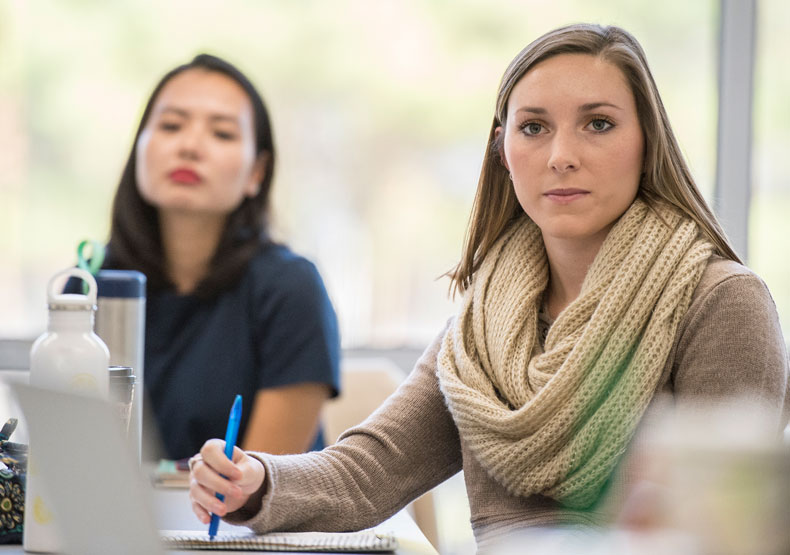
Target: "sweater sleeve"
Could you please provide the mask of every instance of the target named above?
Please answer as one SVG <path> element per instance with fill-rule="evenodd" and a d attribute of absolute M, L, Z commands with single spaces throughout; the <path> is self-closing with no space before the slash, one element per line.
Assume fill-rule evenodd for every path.
<path fill-rule="evenodd" d="M 788 358 L 776 308 L 767 288 L 761 279 L 740 265 L 739 270 L 720 277 L 711 283 L 701 283 L 702 293 L 697 296 L 691 307 L 679 343 L 673 371 L 675 397 L 678 403 L 703 399 L 714 402 L 722 400 L 726 402 L 736 398 L 759 403 L 768 409 L 780 430 L 787 425 L 790 400 L 790 382 L 788 378 Z"/>
<path fill-rule="evenodd" d="M 343 433 L 337 443 L 319 452 L 300 455 L 277 456 L 260 453 L 251 454 L 262 462 L 266 470 L 266 480 L 257 495 L 261 497 L 261 510 L 249 518 L 240 511 L 225 517 L 230 522 L 247 526 L 259 533 L 274 531 L 351 531 L 374 526 L 392 515 L 418 496 L 458 472 L 462 465 L 461 450 L 457 430 L 439 390 L 435 364 L 443 331 L 420 358 L 411 374 L 389 399 L 363 423 Z"/>

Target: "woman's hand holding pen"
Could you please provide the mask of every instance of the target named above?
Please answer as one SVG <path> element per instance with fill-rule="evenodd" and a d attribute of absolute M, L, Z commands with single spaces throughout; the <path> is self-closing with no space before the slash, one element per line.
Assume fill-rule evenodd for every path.
<path fill-rule="evenodd" d="M 261 488 L 265 475 L 265 470 L 261 462 L 249 456 L 238 447 L 234 447 L 232 462 L 224 454 L 225 442 L 218 439 L 211 439 L 204 444 L 199 454 L 190 459 L 190 497 L 193 511 L 202 523 L 209 524 L 211 512 L 222 517 L 243 507 L 248 501 L 251 495 Z M 215 492 L 225 495 L 224 503 L 215 497 Z"/>

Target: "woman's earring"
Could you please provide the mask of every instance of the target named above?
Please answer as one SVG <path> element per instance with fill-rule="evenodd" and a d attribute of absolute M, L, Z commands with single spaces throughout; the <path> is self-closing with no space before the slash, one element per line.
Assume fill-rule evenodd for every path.
<path fill-rule="evenodd" d="M 511 173 L 507 174 L 509 175 L 509 178 L 512 183 L 513 181 L 513 174 Z"/>

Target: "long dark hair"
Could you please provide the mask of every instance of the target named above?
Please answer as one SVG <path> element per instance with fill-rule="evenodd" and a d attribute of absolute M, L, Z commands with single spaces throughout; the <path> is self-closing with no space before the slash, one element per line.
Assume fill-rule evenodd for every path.
<path fill-rule="evenodd" d="M 194 294 L 202 298 L 212 298 L 239 278 L 250 260 L 261 246 L 272 242 L 269 233 L 270 192 L 275 162 L 275 153 L 269 116 L 262 98 L 248 78 L 232 64 L 212 55 L 200 54 L 190 62 L 172 69 L 156 85 L 147 103 L 113 201 L 107 267 L 138 270 L 147 276 L 149 292 L 173 286 L 167 274 L 162 246 L 157 209 L 143 199 L 138 190 L 136 171 L 136 156 L 138 139 L 147 122 L 160 91 L 173 77 L 187 70 L 196 69 L 220 73 L 232 79 L 241 86 L 249 98 L 253 108 L 256 143 L 256 157 L 266 156 L 265 171 L 256 196 L 245 198 L 227 218 L 225 227 L 205 278 L 197 284 Z"/>

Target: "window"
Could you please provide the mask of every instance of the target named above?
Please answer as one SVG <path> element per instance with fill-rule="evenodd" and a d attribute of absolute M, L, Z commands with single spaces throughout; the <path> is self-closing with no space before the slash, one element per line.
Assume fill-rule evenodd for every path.
<path fill-rule="evenodd" d="M 419 1 L 265 2 L 234 0 L 222 4 L 223 25 L 216 25 L 218 5 L 209 1 L 139 2 L 115 2 L 112 11 L 91 3 L 5 3 L 0 6 L 0 48 L 10 60 L 0 65 L 0 117 L 4 132 L 0 137 L 0 232 L 1 337 L 34 337 L 45 325 L 45 285 L 50 274 L 75 262 L 76 243 L 85 238 L 106 239 L 112 197 L 143 107 L 154 84 L 165 71 L 204 50 L 226 57 L 248 73 L 262 92 L 271 110 L 279 156 L 274 191 L 275 234 L 318 265 L 339 314 L 344 347 L 426 345 L 455 310 L 442 275 L 458 261 L 493 110 L 496 88 L 507 63 L 525 44 L 550 28 L 577 21 L 615 23 L 632 31 L 644 46 L 679 141 L 702 191 L 710 200 L 715 176 L 718 3 L 675 0 L 654 4 L 614 0 L 591 3 L 580 0 L 463 2 Z M 752 223 L 752 263 L 768 282 L 783 314 L 790 314 L 790 263 L 777 255 L 788 227 L 781 207 L 790 207 L 787 172 L 779 161 L 788 144 L 787 76 L 775 68 L 787 39 L 780 24 L 787 19 L 787 8 L 778 0 L 761 4 L 756 96 L 756 186 Z"/>
<path fill-rule="evenodd" d="M 757 26 L 756 65 L 754 89 L 754 124 L 752 170 L 753 185 L 749 232 L 749 264 L 766 282 L 777 305 L 786 337 L 790 328 L 790 257 L 788 253 L 790 231 L 790 168 L 787 164 L 787 154 L 790 150 L 790 109 L 787 104 L 790 93 L 790 74 L 783 69 L 786 65 L 785 57 L 790 48 L 790 38 L 787 32 L 787 23 L 790 19 L 790 5 L 780 0 L 762 0 L 757 7 Z"/>

